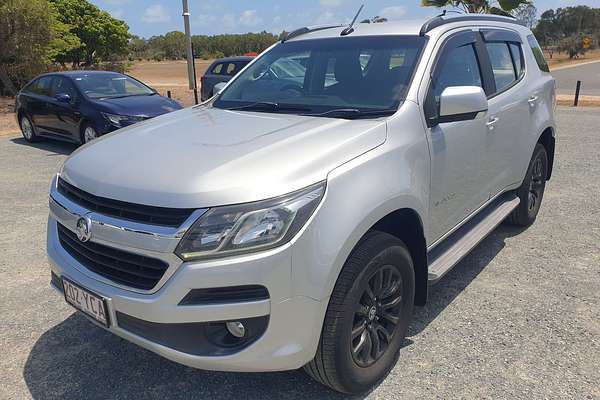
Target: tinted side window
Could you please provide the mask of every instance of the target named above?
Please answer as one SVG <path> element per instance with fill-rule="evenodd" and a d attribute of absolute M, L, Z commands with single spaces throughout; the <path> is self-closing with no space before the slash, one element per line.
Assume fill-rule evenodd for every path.
<path fill-rule="evenodd" d="M 236 62 L 235 65 L 236 65 L 235 72 L 236 74 L 244 68 L 248 63 L 249 62 Z"/>
<path fill-rule="evenodd" d="M 36 81 L 32 87 L 31 91 L 36 94 L 46 96 L 52 96 L 52 86 L 51 88 L 53 77 L 51 76 L 45 76 L 40 78 Z"/>
<path fill-rule="evenodd" d="M 221 72 L 223 68 L 223 64 L 222 63 L 219 63 L 212 69 L 211 73 L 214 74 L 221 74 Z"/>
<path fill-rule="evenodd" d="M 480 65 L 477 58 L 477 54 L 473 43 L 463 45 L 453 48 L 449 47 L 441 51 L 442 57 L 435 67 L 435 73 L 430 84 L 424 106 L 425 114 L 428 120 L 428 125 L 437 121 L 439 115 L 440 103 L 440 97 L 443 91 L 448 87 L 461 86 L 474 86 L 483 87 L 483 82 Z"/>
<path fill-rule="evenodd" d="M 35 91 L 36 86 L 39 80 L 40 79 L 37 79 L 31 82 L 22 89 L 22 92 L 30 93 L 34 93 Z"/>
<path fill-rule="evenodd" d="M 228 65 L 227 63 L 226 72 L 224 72 L 228 75 L 233 76 L 237 72 L 236 65 L 233 63 L 229 63 Z"/>
<path fill-rule="evenodd" d="M 439 103 L 439 97 L 445 88 L 455 86 L 477 86 L 482 87 L 482 80 L 481 73 L 474 46 L 469 44 L 452 49 L 445 57 L 441 66 L 439 75 L 433 79 L 433 91 L 436 103 Z"/>
<path fill-rule="evenodd" d="M 517 43 L 509 43 L 509 46 L 515 67 L 515 71 L 519 80 L 521 78 L 525 71 L 523 59 L 523 55 L 521 46 Z"/>
<path fill-rule="evenodd" d="M 541 48 L 534 35 L 529 35 L 527 38 L 530 46 L 532 50 L 537 63 L 541 71 L 550 72 L 549 67 L 544 57 L 543 52 Z"/>
<path fill-rule="evenodd" d="M 77 92 L 72 83 L 67 79 L 58 77 L 54 79 L 52 91 L 53 95 L 62 94 L 68 94 L 71 98 L 72 103 L 77 99 Z"/>
<path fill-rule="evenodd" d="M 492 42 L 486 44 L 487 49 L 492 67 L 494 78 L 496 85 L 496 93 L 501 92 L 513 84 L 518 79 L 515 75 L 515 70 L 512 57 L 507 42 Z"/>

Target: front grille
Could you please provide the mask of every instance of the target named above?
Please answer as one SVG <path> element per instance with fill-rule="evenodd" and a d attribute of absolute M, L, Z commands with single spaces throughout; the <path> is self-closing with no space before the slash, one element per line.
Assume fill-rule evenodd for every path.
<path fill-rule="evenodd" d="M 194 209 L 169 208 L 135 204 L 96 196 L 79 189 L 60 178 L 58 178 L 57 191 L 72 201 L 89 210 L 97 212 L 101 214 L 112 216 L 136 222 L 171 227 L 179 227 L 192 213 Z"/>
<path fill-rule="evenodd" d="M 259 285 L 247 285 L 245 286 L 224 287 L 218 288 L 192 289 L 180 302 L 179 305 L 197 305 L 220 304 L 257 301 L 269 299 L 269 294 L 266 287 Z"/>
<path fill-rule="evenodd" d="M 91 271 L 115 282 L 135 288 L 145 290 L 153 289 L 162 277 L 169 265 L 161 260 L 132 253 L 92 242 L 82 242 L 78 240 L 77 235 L 59 223 L 57 223 L 59 241 L 63 248 L 74 258 Z"/>

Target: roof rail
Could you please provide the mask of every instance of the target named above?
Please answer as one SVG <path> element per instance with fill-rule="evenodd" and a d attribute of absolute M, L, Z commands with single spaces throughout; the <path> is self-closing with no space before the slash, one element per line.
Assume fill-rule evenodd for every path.
<path fill-rule="evenodd" d="M 440 26 L 451 23 L 466 21 L 490 21 L 512 23 L 521 25 L 523 24 L 512 17 L 484 14 L 468 14 L 456 16 L 449 16 L 444 13 L 428 20 L 422 27 L 420 31 L 420 36 L 423 36 L 430 31 Z"/>
<path fill-rule="evenodd" d="M 336 25 L 324 25 L 307 27 L 303 27 L 295 30 L 287 34 L 281 41 L 282 43 L 293 38 L 312 32 L 333 28 L 343 27 L 345 25 L 338 24 Z"/>

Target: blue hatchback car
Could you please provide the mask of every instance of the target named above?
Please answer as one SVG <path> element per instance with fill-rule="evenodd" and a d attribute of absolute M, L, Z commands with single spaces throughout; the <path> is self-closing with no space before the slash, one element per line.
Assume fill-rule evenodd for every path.
<path fill-rule="evenodd" d="M 81 143 L 86 143 L 102 135 L 131 124 L 182 108 L 178 102 L 160 95 L 153 89 L 131 77 L 120 73 L 100 71 L 70 71 L 40 75 L 24 87 L 16 97 L 15 110 L 23 136 L 27 141 L 32 142 L 44 137 Z"/>

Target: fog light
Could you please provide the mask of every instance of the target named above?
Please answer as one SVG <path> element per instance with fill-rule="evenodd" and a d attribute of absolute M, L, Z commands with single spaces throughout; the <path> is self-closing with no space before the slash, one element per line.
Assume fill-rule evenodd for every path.
<path fill-rule="evenodd" d="M 237 338 L 241 338 L 245 336 L 245 328 L 243 324 L 241 322 L 237 321 L 232 321 L 234 322 L 228 322 L 226 323 L 226 327 L 230 334 Z"/>

